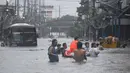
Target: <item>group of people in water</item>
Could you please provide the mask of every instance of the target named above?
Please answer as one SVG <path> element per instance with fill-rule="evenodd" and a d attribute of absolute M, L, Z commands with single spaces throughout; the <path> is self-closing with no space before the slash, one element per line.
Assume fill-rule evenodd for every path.
<path fill-rule="evenodd" d="M 62 44 L 62 46 L 61 48 L 61 44 L 58 44 L 58 41 L 55 39 L 52 40 L 52 44 L 51 45 L 48 49 L 48 53 L 49 61 L 52 62 L 59 62 L 59 58 L 58 55 L 61 54 L 62 54 L 62 57 L 71 58 L 72 58 L 77 62 L 81 62 L 85 60 L 87 60 L 87 56 L 99 56 L 97 55 L 101 52 L 99 51 L 104 49 L 100 46 L 99 45 L 101 44 L 92 43 L 92 45 L 90 49 L 89 46 L 89 42 L 87 42 L 86 41 L 85 46 L 83 49 L 83 44 L 80 40 L 79 42 L 79 38 L 77 37 L 76 36 L 72 42 L 71 41 L 70 47 L 71 48 L 67 49 L 67 44 L 65 43 Z"/>

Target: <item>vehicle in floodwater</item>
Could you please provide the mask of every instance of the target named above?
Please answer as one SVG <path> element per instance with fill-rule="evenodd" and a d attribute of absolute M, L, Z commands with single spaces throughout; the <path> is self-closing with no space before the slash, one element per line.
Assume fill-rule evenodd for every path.
<path fill-rule="evenodd" d="M 37 46 L 37 36 L 36 29 L 34 25 L 26 24 L 28 23 L 18 23 L 14 24 L 10 26 L 9 27 L 4 29 L 3 40 L 4 45 L 7 46 Z"/>

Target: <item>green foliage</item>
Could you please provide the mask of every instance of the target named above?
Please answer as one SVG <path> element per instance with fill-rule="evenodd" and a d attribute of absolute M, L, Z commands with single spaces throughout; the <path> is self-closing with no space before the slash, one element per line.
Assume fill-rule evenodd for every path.
<path fill-rule="evenodd" d="M 82 24 L 80 24 L 76 23 L 73 27 L 71 27 L 68 33 L 69 36 L 73 37 L 77 36 L 82 37 L 83 35 L 84 30 L 82 29 L 84 28 Z"/>
<path fill-rule="evenodd" d="M 69 21 L 75 21 L 76 17 L 74 16 L 66 15 L 62 17 L 58 20 Z"/>

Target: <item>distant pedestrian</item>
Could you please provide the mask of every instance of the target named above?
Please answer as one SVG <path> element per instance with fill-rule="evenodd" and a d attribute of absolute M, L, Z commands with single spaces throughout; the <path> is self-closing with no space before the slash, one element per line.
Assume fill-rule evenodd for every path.
<path fill-rule="evenodd" d="M 58 40 L 54 39 L 53 38 L 51 46 L 48 48 L 48 55 L 50 62 L 59 62 L 59 58 L 55 48 L 57 45 L 57 41 Z"/>
<path fill-rule="evenodd" d="M 97 47 L 100 49 L 98 50 L 104 50 L 104 49 L 101 42 L 98 44 L 97 43 Z"/>

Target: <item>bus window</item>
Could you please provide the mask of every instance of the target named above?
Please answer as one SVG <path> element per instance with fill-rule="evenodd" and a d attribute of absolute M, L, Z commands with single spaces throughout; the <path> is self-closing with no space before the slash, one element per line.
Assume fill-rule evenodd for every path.
<path fill-rule="evenodd" d="M 35 29 L 36 28 L 23 28 L 24 32 L 36 32 Z"/>
<path fill-rule="evenodd" d="M 22 32 L 22 29 L 20 28 L 12 28 L 12 32 Z"/>

